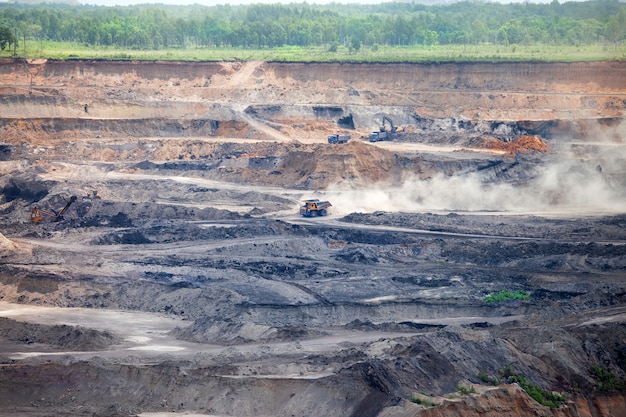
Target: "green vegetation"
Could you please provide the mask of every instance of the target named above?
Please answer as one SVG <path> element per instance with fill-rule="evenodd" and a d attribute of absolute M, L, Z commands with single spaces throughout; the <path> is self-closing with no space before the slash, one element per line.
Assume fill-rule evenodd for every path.
<path fill-rule="evenodd" d="M 510 300 L 528 300 L 530 297 L 526 291 L 522 290 L 512 291 L 507 290 L 503 290 L 495 294 L 490 294 L 485 297 L 484 301 L 488 303 L 496 302 L 500 302 Z"/>
<path fill-rule="evenodd" d="M 626 382 L 623 380 L 619 380 L 614 373 L 605 368 L 597 366 L 593 368 L 592 373 L 598 383 L 598 389 L 605 392 L 614 391 L 622 391 L 626 390 Z"/>
<path fill-rule="evenodd" d="M 428 407 L 432 407 L 437 405 L 436 403 L 426 398 L 422 398 L 417 396 L 413 396 L 411 399 L 411 402 Z"/>
<path fill-rule="evenodd" d="M 137 60 L 230 61 L 248 61 L 253 60 L 295 62 L 419 62 L 427 63 L 452 62 L 519 62 L 528 61 L 563 62 L 609 60 L 615 59 L 614 50 L 598 45 L 581 47 L 567 46 L 518 46 L 517 48 L 492 45 L 478 45 L 466 48 L 458 45 L 439 45 L 428 48 L 418 46 L 392 47 L 381 48 L 377 51 L 363 47 L 358 51 L 350 52 L 348 47 L 338 46 L 337 52 L 333 53 L 322 47 L 307 47 L 287 46 L 270 49 L 220 48 L 135 50 L 112 47 L 90 47 L 76 43 L 47 41 L 37 43 L 33 42 L 21 43 L 17 51 L 18 55 L 33 58 L 72 59 Z M 626 45 L 619 48 L 619 53 L 626 58 Z"/>
<path fill-rule="evenodd" d="M 518 383 L 523 390 L 532 398 L 540 404 L 552 408 L 558 408 L 563 402 L 567 401 L 567 396 L 553 392 L 549 392 L 525 380 L 525 377 L 516 373 L 511 366 L 509 366 L 500 370 L 500 374 L 505 378 L 508 383 Z"/>
<path fill-rule="evenodd" d="M 496 386 L 500 384 L 499 378 L 495 377 L 491 377 L 484 372 L 485 371 L 480 371 L 478 375 L 478 378 L 483 382 L 492 385 Z"/>
<path fill-rule="evenodd" d="M 352 5 L 344 4 L 310 5 L 306 3 L 278 4 L 258 4 L 243 6 L 171 6 L 159 4 L 147 4 L 125 7 L 79 6 L 56 4 L 32 5 L 0 2 L 0 39 L 17 36 L 3 45 L 18 43 L 17 54 L 29 57 L 116 59 L 227 60 L 406 62 L 489 61 L 562 61 L 626 59 L 626 4 L 613 0 L 545 4 L 515 3 L 508 4 L 473 2 L 428 6 L 412 3 L 382 3 L 378 5 Z"/>
<path fill-rule="evenodd" d="M 13 44 L 14 44 L 16 40 L 14 35 L 8 27 L 4 26 L 0 26 L 0 50 L 4 51 L 7 46 L 9 47 Z"/>
<path fill-rule="evenodd" d="M 476 391 L 474 387 L 472 386 L 468 387 L 461 385 L 460 385 L 456 387 L 458 391 L 465 395 L 476 393 Z"/>

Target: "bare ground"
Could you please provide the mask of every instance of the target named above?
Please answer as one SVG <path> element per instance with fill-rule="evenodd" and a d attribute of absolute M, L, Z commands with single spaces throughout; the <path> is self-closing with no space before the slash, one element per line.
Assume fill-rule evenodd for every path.
<path fill-rule="evenodd" d="M 624 387 L 626 364 L 626 212 L 623 112 L 626 107 L 626 68 L 622 63 L 411 65 L 236 63 L 155 63 L 3 60 L 0 66 L 0 173 L 0 396 L 3 415 L 163 415 L 172 411 L 191 416 L 497 416 L 620 416 L 626 414 Z M 505 379 L 512 370 L 537 387 L 567 396 L 557 409 L 541 405 Z M 329 217 L 306 219 L 298 215 L 299 201 L 311 197 L 328 199 L 334 204 Z M 366 137 L 381 124 L 383 114 L 403 128 L 391 141 L 371 143 Z M 487 302 L 485 297 L 503 291 L 525 293 L 529 299 Z M 350 133 L 348 145 L 329 145 L 325 139 L 331 133 Z M 78 198 L 58 222 L 50 221 L 73 195 Z M 47 211 L 42 222 L 30 223 L 34 206 Z"/>

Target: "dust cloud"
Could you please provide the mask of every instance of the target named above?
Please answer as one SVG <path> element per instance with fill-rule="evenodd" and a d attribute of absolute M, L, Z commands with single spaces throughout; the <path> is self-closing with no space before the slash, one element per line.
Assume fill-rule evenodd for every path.
<path fill-rule="evenodd" d="M 454 211 L 530 213 L 609 213 L 624 212 L 626 208 L 626 140 L 626 121 L 618 126 L 614 128 L 596 129 L 588 135 L 588 139 L 583 141 L 562 141 L 553 145 L 550 152 L 528 179 L 521 181 L 508 179 L 504 180 L 482 172 L 451 176 L 439 174 L 427 180 L 413 178 L 406 181 L 400 186 L 391 188 L 347 189 L 340 186 L 329 187 L 326 197 L 332 201 L 335 215 L 353 212 L 395 211 Z"/>

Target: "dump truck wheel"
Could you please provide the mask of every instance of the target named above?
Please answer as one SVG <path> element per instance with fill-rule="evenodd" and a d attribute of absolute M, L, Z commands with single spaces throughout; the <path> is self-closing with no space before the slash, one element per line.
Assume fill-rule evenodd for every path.
<path fill-rule="evenodd" d="M 325 209 L 323 209 L 319 212 L 320 216 L 326 216 L 327 214 L 327 210 Z"/>

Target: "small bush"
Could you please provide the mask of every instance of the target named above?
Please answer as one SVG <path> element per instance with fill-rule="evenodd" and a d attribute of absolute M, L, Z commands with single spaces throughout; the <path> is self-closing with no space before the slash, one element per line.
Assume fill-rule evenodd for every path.
<path fill-rule="evenodd" d="M 458 391 L 465 395 L 476 393 L 475 388 L 472 386 L 469 387 L 469 388 L 462 385 L 460 385 L 456 387 Z"/>
<path fill-rule="evenodd" d="M 531 299 L 529 295 L 526 291 L 522 290 L 513 291 L 507 290 L 503 290 L 495 294 L 490 294 L 485 297 L 484 301 L 488 303 L 496 302 L 500 302 L 510 300 L 526 300 Z"/>
<path fill-rule="evenodd" d="M 411 402 L 428 407 L 432 407 L 437 405 L 437 404 L 427 399 L 422 398 L 415 396 L 413 396 L 411 400 Z"/>
<path fill-rule="evenodd" d="M 478 375 L 478 377 L 482 382 L 496 386 L 500 383 L 499 379 L 496 377 L 491 377 L 484 372 L 485 371 L 480 371 Z"/>

